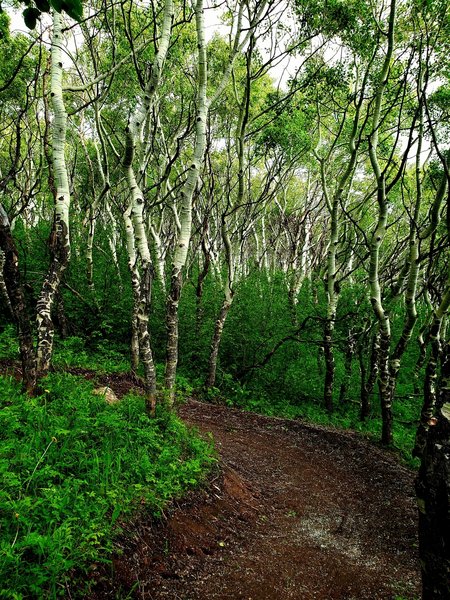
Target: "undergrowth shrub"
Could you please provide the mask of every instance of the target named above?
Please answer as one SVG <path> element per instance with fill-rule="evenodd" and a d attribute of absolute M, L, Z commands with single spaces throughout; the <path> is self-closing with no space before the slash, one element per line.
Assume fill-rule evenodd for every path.
<path fill-rule="evenodd" d="M 19 359 L 19 346 L 17 338 L 16 328 L 11 324 L 4 327 L 2 331 L 0 331 L 0 359 Z"/>
<path fill-rule="evenodd" d="M 75 566 L 80 573 L 95 561 L 107 561 L 113 548 L 113 537 L 121 533 L 121 522 L 143 508 L 157 514 L 170 500 L 201 481 L 214 460 L 211 445 L 186 428 L 176 416 L 160 409 L 155 419 L 146 416 L 143 398 L 129 395 L 113 407 L 94 394 L 90 383 L 69 375 L 53 374 L 43 381 L 43 395 L 36 398 L 24 397 L 16 381 L 0 376 L 0 555 L 0 598 L 16 599 L 32 597 L 53 598 L 65 595 L 65 581 L 72 576 Z M 86 590 L 81 585 L 76 587 L 81 597 Z"/>

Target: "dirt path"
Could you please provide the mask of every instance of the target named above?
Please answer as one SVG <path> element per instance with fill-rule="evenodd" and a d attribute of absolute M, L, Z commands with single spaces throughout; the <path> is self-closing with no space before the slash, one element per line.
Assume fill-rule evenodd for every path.
<path fill-rule="evenodd" d="M 92 598 L 109 598 L 121 588 L 128 593 L 134 585 L 130 598 L 199 600 L 220 599 L 274 600 L 345 599 L 411 599 L 419 597 L 419 572 L 416 541 L 416 512 L 413 495 L 413 474 L 398 464 L 394 458 L 355 435 L 278 419 L 268 418 L 223 407 L 191 401 L 180 409 L 181 416 L 204 433 L 212 432 L 221 460 L 222 472 L 206 491 L 194 494 L 173 510 L 161 524 L 141 524 L 124 548 L 124 554 L 114 560 L 114 591 L 105 583 Z"/>

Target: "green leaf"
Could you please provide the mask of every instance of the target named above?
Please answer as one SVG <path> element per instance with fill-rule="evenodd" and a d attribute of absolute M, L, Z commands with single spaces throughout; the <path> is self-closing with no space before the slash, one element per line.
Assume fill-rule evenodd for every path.
<path fill-rule="evenodd" d="M 56 12 L 61 13 L 63 6 L 62 8 L 63 1 L 61 0 L 49 0 L 50 5 L 51 5 Z"/>
<path fill-rule="evenodd" d="M 77 21 L 81 20 L 83 13 L 83 9 L 82 5 L 81 0 L 62 0 L 62 9 L 72 18 Z"/>
<path fill-rule="evenodd" d="M 41 13 L 37 8 L 31 7 L 24 9 L 23 14 L 24 21 L 26 26 L 30 29 L 34 29 L 36 26 L 37 20 L 40 16 Z"/>
<path fill-rule="evenodd" d="M 49 0 L 35 0 L 35 3 L 38 9 L 42 12 L 47 12 L 47 14 L 50 10 L 50 5 L 48 1 Z"/>
<path fill-rule="evenodd" d="M 116 505 L 112 514 L 111 521 L 111 525 L 115 525 L 114 524 L 118 518 L 121 512 L 121 507 L 120 505 Z"/>

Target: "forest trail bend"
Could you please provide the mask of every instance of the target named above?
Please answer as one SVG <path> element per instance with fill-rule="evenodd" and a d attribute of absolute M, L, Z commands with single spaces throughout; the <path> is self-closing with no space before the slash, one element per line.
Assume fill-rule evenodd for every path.
<path fill-rule="evenodd" d="M 416 510 L 413 492 L 413 473 L 397 463 L 394 457 L 354 434 L 255 414 L 191 400 L 179 409 L 182 418 L 205 434 L 213 434 L 222 467 L 221 473 L 205 492 L 193 494 L 179 505 L 159 524 L 142 525 L 126 544 L 123 556 L 115 558 L 115 589 L 135 587 L 131 597 L 146 599 L 199 600 L 219 599 L 274 600 L 339 600 L 415 599 L 419 597 L 420 583 L 416 533 Z"/>

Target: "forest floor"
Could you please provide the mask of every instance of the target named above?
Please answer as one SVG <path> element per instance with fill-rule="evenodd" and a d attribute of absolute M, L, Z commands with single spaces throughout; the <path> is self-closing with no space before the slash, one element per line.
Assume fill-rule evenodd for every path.
<path fill-rule="evenodd" d="M 228 599 L 265 600 L 309 599 L 338 600 L 414 599 L 419 597 L 420 575 L 417 552 L 416 511 L 413 489 L 414 472 L 399 464 L 397 457 L 353 433 L 245 412 L 223 406 L 190 400 L 178 409 L 180 416 L 189 424 L 197 427 L 203 435 L 213 434 L 219 460 L 219 468 L 202 490 L 194 492 L 173 507 L 161 520 L 141 519 L 127 526 L 125 535 L 119 541 L 120 552 L 113 558 L 112 567 L 93 566 L 91 574 L 94 586 L 89 599 L 120 598 L 190 600 Z M 128 390 L 130 384 L 117 374 L 101 382 L 120 394 Z"/>

